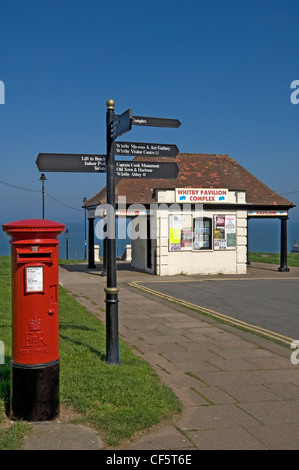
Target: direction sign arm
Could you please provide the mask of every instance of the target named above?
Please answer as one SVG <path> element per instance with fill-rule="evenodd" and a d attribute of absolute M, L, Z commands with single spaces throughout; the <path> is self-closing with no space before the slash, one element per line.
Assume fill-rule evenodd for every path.
<path fill-rule="evenodd" d="M 145 126 L 160 127 L 171 128 L 177 128 L 181 126 L 181 122 L 179 120 L 175 119 L 161 118 L 153 117 L 137 116 L 133 116 L 132 124 L 134 125 Z M 116 116 L 117 118 L 120 116 Z"/>
<path fill-rule="evenodd" d="M 126 110 L 122 115 L 115 117 L 114 112 L 113 113 L 113 117 L 114 119 L 109 123 L 110 135 L 110 139 L 114 140 L 115 139 L 125 133 L 131 130 L 133 118 L 132 117 L 132 113 L 131 109 Z"/>
<path fill-rule="evenodd" d="M 39 171 L 46 172 L 90 172 L 94 173 L 99 172 L 106 172 L 106 155 L 90 154 L 67 154 L 45 153 L 39 153 L 36 162 Z"/>
<path fill-rule="evenodd" d="M 114 141 L 112 145 L 113 145 L 113 151 L 115 155 L 130 156 L 140 156 L 163 157 L 176 157 L 179 151 L 176 145 L 170 144 L 146 143 L 126 142 Z"/>

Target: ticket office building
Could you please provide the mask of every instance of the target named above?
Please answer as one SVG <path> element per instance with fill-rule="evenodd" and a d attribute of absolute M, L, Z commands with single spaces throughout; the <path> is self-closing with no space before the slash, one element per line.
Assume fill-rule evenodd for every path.
<path fill-rule="evenodd" d="M 132 227 L 135 236 L 131 239 L 132 251 L 131 267 L 160 276 L 184 274 L 188 275 L 201 274 L 246 274 L 248 265 L 248 218 L 260 214 L 281 219 L 281 263 L 280 270 L 288 270 L 286 261 L 287 223 L 289 209 L 295 205 L 271 190 L 227 155 L 193 154 L 179 154 L 176 160 L 179 167 L 179 173 L 176 180 L 132 180 L 118 179 L 116 186 L 116 201 L 118 196 L 126 196 L 128 212 L 132 218 Z M 88 209 L 90 244 L 92 248 L 93 225 L 97 205 L 105 203 L 105 188 L 83 206 Z M 140 203 L 146 211 L 136 211 L 135 216 L 131 209 Z M 93 261 L 89 258 L 89 267 L 94 267 Z M 92 249 L 88 253 L 92 259 Z"/>

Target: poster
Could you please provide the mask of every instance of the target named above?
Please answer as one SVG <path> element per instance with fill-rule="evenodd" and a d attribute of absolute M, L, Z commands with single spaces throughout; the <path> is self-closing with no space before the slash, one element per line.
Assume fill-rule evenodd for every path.
<path fill-rule="evenodd" d="M 181 248 L 184 249 L 192 249 L 192 230 L 189 228 L 182 228 L 181 233 Z"/>
<path fill-rule="evenodd" d="M 169 251 L 177 251 L 192 250 L 192 215 L 179 214 L 177 215 L 169 215 Z"/>
<path fill-rule="evenodd" d="M 227 248 L 235 248 L 236 244 L 236 217 L 234 216 L 226 216 L 225 225 L 227 244 Z"/>
<path fill-rule="evenodd" d="M 214 215 L 214 249 L 234 249 L 236 246 L 236 215 Z"/>

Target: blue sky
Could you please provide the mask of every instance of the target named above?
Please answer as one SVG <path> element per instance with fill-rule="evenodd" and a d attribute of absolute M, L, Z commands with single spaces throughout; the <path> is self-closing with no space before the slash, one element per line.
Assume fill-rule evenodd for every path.
<path fill-rule="evenodd" d="M 295 0 L 115 0 L 111 2 L 98 0 L 0 0 L 0 79 L 5 85 L 5 104 L 0 106 L 0 180 L 16 186 L 40 191 L 39 171 L 34 163 L 39 152 L 68 153 L 105 153 L 105 127 L 106 99 L 113 98 L 116 103 L 116 114 L 131 108 L 134 115 L 176 118 L 182 122 L 180 129 L 164 129 L 134 126 L 121 140 L 141 142 L 156 142 L 176 144 L 181 152 L 228 154 L 278 193 L 298 191 L 286 196 L 299 205 L 298 157 L 299 153 L 299 106 L 291 103 L 291 82 L 299 79 L 298 39 L 299 2 Z M 57 200 L 77 210 L 68 208 L 50 198 L 46 198 L 46 218 L 65 222 L 81 220 L 80 208 L 84 197 L 90 198 L 106 185 L 104 174 L 47 173 L 46 192 Z M 0 183 L 1 223 L 22 218 L 41 217 L 41 193 L 21 190 Z M 299 221 L 298 208 L 291 212 L 291 218 Z"/>

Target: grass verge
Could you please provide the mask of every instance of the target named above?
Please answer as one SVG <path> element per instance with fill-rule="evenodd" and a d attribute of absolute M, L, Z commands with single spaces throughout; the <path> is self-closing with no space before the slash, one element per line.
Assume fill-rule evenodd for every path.
<path fill-rule="evenodd" d="M 106 446 L 117 447 L 124 440 L 132 437 L 136 432 L 144 430 L 169 418 L 174 414 L 181 411 L 181 404 L 171 389 L 165 386 L 146 362 L 135 356 L 124 342 L 120 341 L 120 354 L 121 366 L 109 365 L 104 361 L 106 336 L 104 325 L 92 314 L 71 297 L 60 286 L 60 331 L 59 335 L 60 349 L 60 393 L 61 405 L 70 405 L 81 414 L 80 422 L 92 424 L 99 432 Z M 5 345 L 5 365 L 0 363 L 0 450 L 20 448 L 23 435 L 28 429 L 25 424 L 15 423 L 8 429 L 2 425 L 5 421 L 5 408 L 9 404 L 11 329 L 11 300 L 10 257 L 0 257 L 0 339 Z"/>
<path fill-rule="evenodd" d="M 280 265 L 280 254 L 278 253 L 264 253 L 250 252 L 249 255 L 249 261 L 252 262 L 256 262 L 273 264 Z M 287 263 L 289 267 L 298 267 L 299 265 L 299 253 L 288 253 L 287 256 Z"/>

